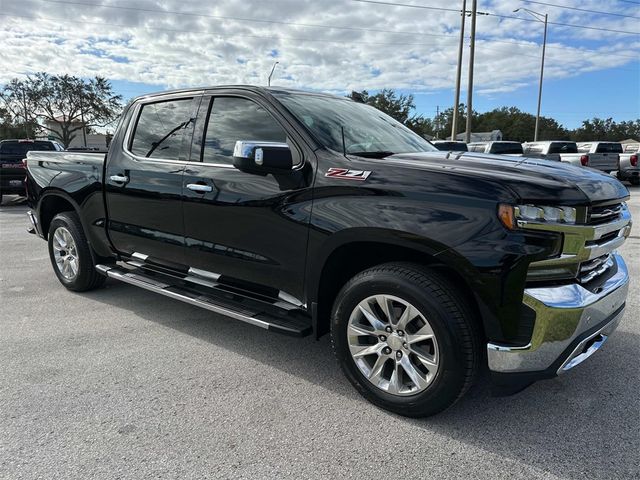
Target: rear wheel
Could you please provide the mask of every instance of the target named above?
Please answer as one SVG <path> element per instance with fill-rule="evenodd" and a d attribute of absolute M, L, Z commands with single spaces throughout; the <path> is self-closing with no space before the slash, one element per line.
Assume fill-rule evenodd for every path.
<path fill-rule="evenodd" d="M 67 289 L 75 291 L 87 291 L 101 286 L 106 279 L 96 271 L 91 249 L 83 230 L 79 218 L 75 212 L 65 212 L 56 215 L 51 222 L 48 234 L 48 245 L 51 262 L 55 273 L 59 280 Z"/>
<path fill-rule="evenodd" d="M 378 406 L 402 415 L 416 417 L 432 415 L 445 409 L 462 396 L 471 385 L 478 369 L 480 353 L 480 336 L 475 319 L 466 301 L 457 292 L 455 286 L 435 272 L 413 264 L 398 263 L 377 266 L 358 274 L 345 285 L 337 297 L 332 314 L 332 339 L 336 356 L 346 376 L 363 396 Z"/>

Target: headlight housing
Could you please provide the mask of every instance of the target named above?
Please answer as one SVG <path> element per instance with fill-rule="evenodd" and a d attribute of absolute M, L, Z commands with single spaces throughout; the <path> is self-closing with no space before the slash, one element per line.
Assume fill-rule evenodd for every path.
<path fill-rule="evenodd" d="M 517 228 L 521 222 L 541 223 L 575 225 L 577 221 L 578 212 L 576 208 L 565 206 L 542 206 L 530 204 L 516 205 L 516 206 L 501 204 L 499 207 L 498 215 L 503 224 L 508 228 L 513 229 Z"/>

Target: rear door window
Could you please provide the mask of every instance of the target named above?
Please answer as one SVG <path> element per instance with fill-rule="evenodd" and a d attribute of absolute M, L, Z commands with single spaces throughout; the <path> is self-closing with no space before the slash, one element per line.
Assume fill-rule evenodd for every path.
<path fill-rule="evenodd" d="M 142 105 L 131 143 L 130 150 L 134 155 L 147 158 L 176 160 L 184 156 L 183 145 L 191 139 L 186 133 L 192 129 L 192 98 L 180 99 Z"/>

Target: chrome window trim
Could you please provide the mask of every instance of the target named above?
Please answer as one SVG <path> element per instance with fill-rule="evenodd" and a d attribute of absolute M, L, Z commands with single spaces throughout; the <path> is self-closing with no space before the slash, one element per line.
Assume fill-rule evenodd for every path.
<path fill-rule="evenodd" d="M 203 91 L 191 91 L 180 93 L 167 95 L 163 95 L 156 97 L 144 97 L 136 101 L 133 107 L 133 111 L 126 129 L 122 147 L 124 152 L 133 159 L 140 162 L 147 162 L 167 164 L 176 164 L 183 165 L 197 163 L 187 160 L 181 160 L 157 158 L 142 157 L 133 153 L 130 149 L 130 145 L 134 130 L 138 122 L 141 109 L 146 105 L 158 103 L 163 103 L 168 101 L 184 99 L 190 99 L 194 100 L 203 94 Z"/>

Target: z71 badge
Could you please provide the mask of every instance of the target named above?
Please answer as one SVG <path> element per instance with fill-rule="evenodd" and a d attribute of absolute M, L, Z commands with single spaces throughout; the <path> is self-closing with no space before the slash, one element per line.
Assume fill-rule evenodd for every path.
<path fill-rule="evenodd" d="M 325 175 L 325 177 L 337 178 L 347 180 L 361 181 L 365 181 L 369 176 L 373 172 L 369 171 L 357 170 L 353 170 L 342 168 L 329 168 Z"/>

